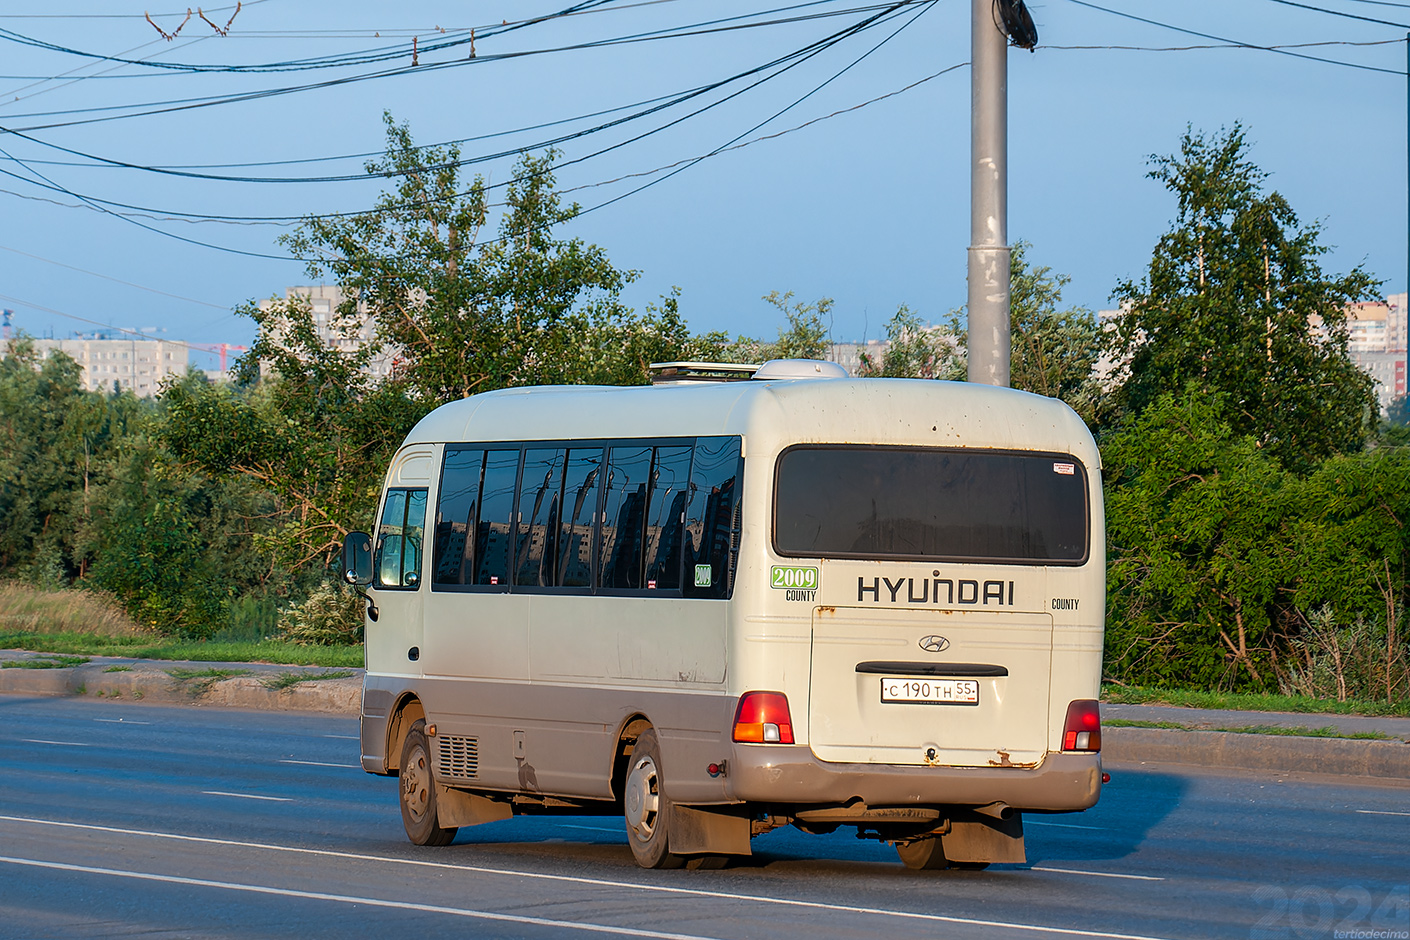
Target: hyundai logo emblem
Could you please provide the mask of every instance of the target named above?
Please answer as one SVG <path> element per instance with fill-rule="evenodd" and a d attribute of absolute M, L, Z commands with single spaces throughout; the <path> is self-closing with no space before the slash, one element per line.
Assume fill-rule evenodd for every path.
<path fill-rule="evenodd" d="M 937 653 L 942 652 L 950 646 L 950 642 L 947 638 L 936 635 L 928 635 L 919 639 L 918 644 L 922 650 L 931 653 Z"/>

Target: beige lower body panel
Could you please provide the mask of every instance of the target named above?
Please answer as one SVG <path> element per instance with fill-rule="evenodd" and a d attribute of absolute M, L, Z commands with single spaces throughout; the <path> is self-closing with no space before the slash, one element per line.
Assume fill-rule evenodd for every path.
<path fill-rule="evenodd" d="M 662 750 L 662 771 L 673 801 L 708 805 L 729 801 L 724 778 L 709 776 L 707 766 L 727 760 L 730 753 L 729 731 L 735 701 L 716 690 L 604 688 L 543 683 L 425 677 L 409 683 L 401 677 L 366 676 L 362 722 L 362 764 L 369 773 L 386 773 L 388 750 L 398 745 L 388 740 L 392 706 L 406 694 L 414 694 L 423 704 L 428 725 L 434 725 L 439 739 L 448 736 L 475 740 L 478 764 L 473 777 L 443 779 L 442 783 L 467 789 L 598 800 L 611 799 L 611 779 L 620 729 L 631 718 L 642 715 L 657 731 Z"/>
<path fill-rule="evenodd" d="M 897 806 L 982 806 L 1001 801 L 1020 811 L 1080 811 L 1096 804 L 1102 786 L 1100 755 L 1051 753 L 1035 768 L 971 768 L 835 763 L 819 761 L 807 746 L 734 745 L 734 755 L 729 764 L 729 793 L 734 799 L 775 806 L 844 804 L 857 801 L 872 807 Z"/>

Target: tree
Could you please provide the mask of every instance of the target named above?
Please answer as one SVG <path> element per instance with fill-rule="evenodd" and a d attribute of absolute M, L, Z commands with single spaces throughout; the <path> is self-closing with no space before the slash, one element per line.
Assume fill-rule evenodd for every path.
<path fill-rule="evenodd" d="M 858 376 L 866 377 L 943 379 L 963 381 L 965 377 L 965 366 L 954 329 L 944 327 L 932 328 L 903 303 L 886 325 L 887 343 L 880 361 L 875 361 L 868 352 L 861 352 Z"/>
<path fill-rule="evenodd" d="M 1065 400 L 1089 423 L 1093 422 L 1100 393 L 1092 370 L 1100 354 L 1100 331 L 1092 312 L 1082 307 L 1062 309 L 1062 291 L 1071 278 L 1053 273 L 1049 267 L 1032 265 L 1028 258 L 1029 244 L 1020 240 L 1012 247 L 1010 273 L 1011 387 Z M 864 354 L 861 375 L 965 380 L 968 333 L 962 321 L 964 308 L 954 311 L 941 327 L 928 327 L 904 305 L 887 324 L 888 348 L 879 364 Z"/>
<path fill-rule="evenodd" d="M 481 238 L 490 221 L 489 191 L 481 176 L 462 189 L 458 147 L 418 148 L 405 124 L 399 125 L 387 114 L 387 154 L 366 167 L 369 175 L 397 179 L 394 189 L 383 193 L 372 210 L 346 217 L 310 218 L 283 241 L 294 255 L 306 261 L 310 277 L 333 276 L 347 298 L 338 312 L 346 329 L 359 324 L 365 310 L 376 323 L 376 345 L 394 351 L 399 360 L 397 375 L 411 397 L 436 404 L 507 386 L 589 381 L 601 370 L 602 344 L 593 342 L 594 334 L 619 328 L 632 314 L 619 300 L 620 292 L 639 272 L 616 269 L 600 247 L 554 236 L 554 229 L 578 216 L 578 204 L 564 205 L 554 189 L 553 163 L 557 152 L 521 156 L 506 190 L 496 238 Z"/>
<path fill-rule="evenodd" d="M 1264 190 L 1265 173 L 1250 161 L 1244 129 L 1238 125 L 1213 137 L 1186 131 L 1177 154 L 1153 157 L 1149 177 L 1162 183 L 1177 198 L 1177 214 L 1171 229 L 1157 242 L 1147 273 L 1141 282 L 1121 281 L 1114 294 L 1124 311 L 1109 336 L 1110 353 L 1119 366 L 1115 403 L 1128 418 L 1140 414 L 1166 393 L 1182 394 L 1187 385 L 1227 397 L 1227 417 L 1235 434 L 1250 436 L 1290 468 L 1304 472 L 1329 454 L 1359 450 L 1374 424 L 1375 408 L 1370 379 L 1355 366 L 1347 351 L 1346 307 L 1352 302 L 1373 297 L 1378 282 L 1359 267 L 1342 276 L 1325 275 L 1317 260 L 1325 251 L 1317 224 L 1301 224 L 1284 196 Z"/>
<path fill-rule="evenodd" d="M 1267 688 L 1273 680 L 1271 664 L 1276 658 L 1279 591 L 1291 563 L 1279 535 L 1285 517 L 1287 474 L 1251 438 L 1234 433 L 1219 399 L 1192 386 L 1183 396 L 1164 395 L 1103 445 L 1107 481 L 1108 621 L 1106 668 L 1111 676 L 1144 684 Z"/>
<path fill-rule="evenodd" d="M 60 351 L 41 359 L 30 341 L 23 338 L 10 344 L 0 361 L 0 527 L 0 573 L 20 577 L 55 588 L 85 574 L 86 557 L 75 545 L 75 533 L 91 515 L 95 491 L 108 475 L 118 446 L 145 408 L 130 392 L 106 395 L 82 390 L 80 365 Z"/>

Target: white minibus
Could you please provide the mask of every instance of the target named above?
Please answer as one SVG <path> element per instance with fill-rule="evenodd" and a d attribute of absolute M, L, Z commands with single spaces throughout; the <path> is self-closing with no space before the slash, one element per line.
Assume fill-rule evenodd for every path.
<path fill-rule="evenodd" d="M 713 866 L 750 851 L 751 838 L 783 824 L 822 834 L 844 826 L 892 844 L 910 868 L 973 867 L 1024 860 L 1022 814 L 1080 812 L 1097 802 L 1102 782 L 1098 698 L 1103 640 L 1105 559 L 1099 453 L 1084 422 L 1063 402 L 1009 389 L 930 380 L 854 379 L 832 363 L 782 359 L 756 367 L 669 363 L 652 387 L 530 387 L 484 393 L 437 408 L 411 431 L 387 471 L 375 533 L 347 537 L 343 573 L 367 597 L 366 669 L 361 722 L 362 765 L 369 773 L 399 776 L 402 820 L 413 843 L 443 846 L 463 827 L 529 813 L 622 814 L 634 859 L 644 867 Z"/>

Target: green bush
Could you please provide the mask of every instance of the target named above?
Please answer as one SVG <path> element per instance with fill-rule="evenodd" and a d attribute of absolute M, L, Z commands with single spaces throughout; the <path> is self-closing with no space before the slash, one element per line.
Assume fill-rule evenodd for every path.
<path fill-rule="evenodd" d="M 281 611 L 279 617 L 279 631 L 276 640 L 304 645 L 341 645 L 361 643 L 363 636 L 365 601 L 353 591 L 331 582 L 326 582 L 315 589 L 306 600 Z"/>

